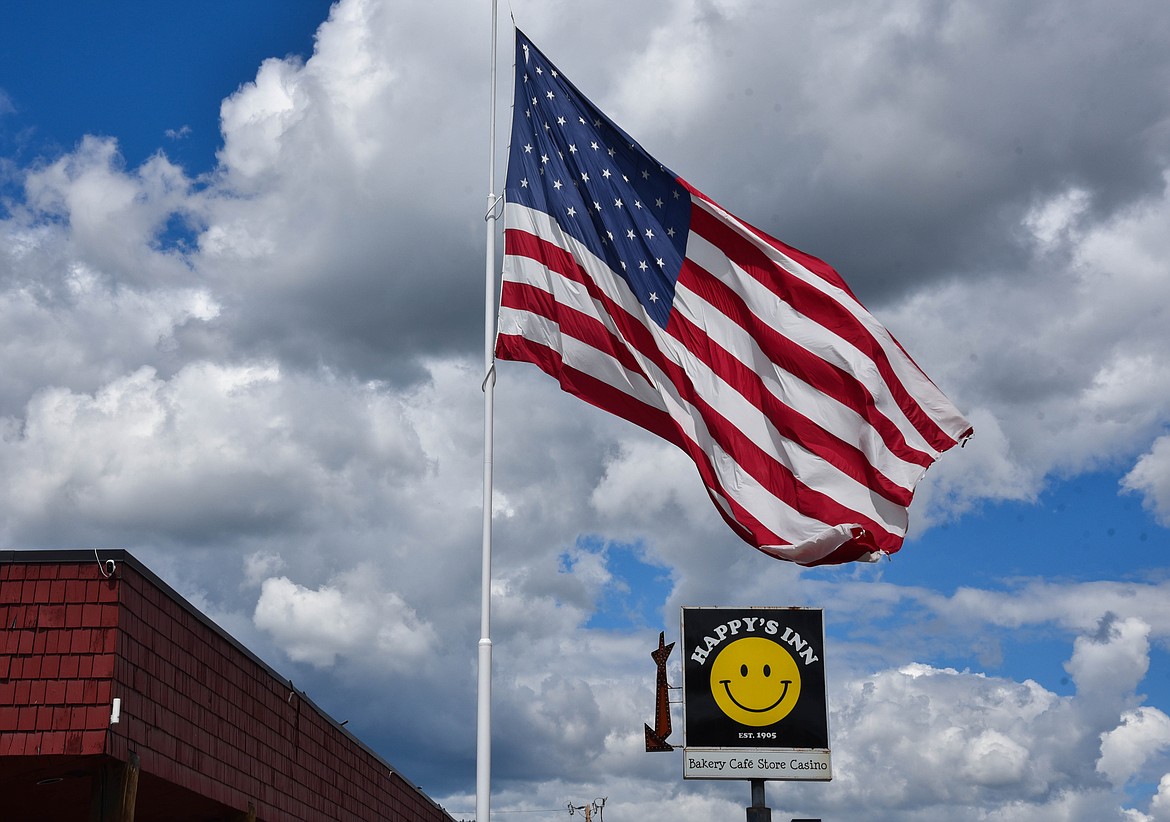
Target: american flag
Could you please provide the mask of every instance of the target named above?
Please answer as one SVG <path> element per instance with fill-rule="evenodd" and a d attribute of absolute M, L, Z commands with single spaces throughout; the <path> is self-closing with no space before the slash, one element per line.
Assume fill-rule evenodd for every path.
<path fill-rule="evenodd" d="M 590 102 L 520 31 L 516 32 L 515 98 L 505 197 L 505 255 L 496 354 L 501 359 L 532 362 L 559 381 L 562 389 L 671 441 L 692 457 L 718 511 L 744 540 L 769 555 L 807 565 L 871 559 L 900 550 L 915 485 L 937 456 L 971 434 L 971 426 L 879 322 L 861 305 L 838 274 L 823 262 L 774 239 L 732 215 L 661 164 Z"/>

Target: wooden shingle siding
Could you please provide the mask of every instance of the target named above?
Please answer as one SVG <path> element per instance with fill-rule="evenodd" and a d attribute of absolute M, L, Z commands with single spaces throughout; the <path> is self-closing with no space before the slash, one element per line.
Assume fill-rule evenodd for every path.
<path fill-rule="evenodd" d="M 116 583 L 103 579 L 95 562 L 86 566 L 0 564 L 0 756 L 69 755 L 103 754 L 109 721 L 118 613 Z"/>
<path fill-rule="evenodd" d="M 140 770 L 138 818 L 162 818 L 146 805 L 188 792 L 242 813 L 254 805 L 257 820 L 402 820 L 406 822 L 451 822 L 450 816 L 371 750 L 337 724 L 289 682 L 248 651 L 125 552 L 102 552 L 100 565 L 91 552 L 16 552 L 4 552 L 0 567 L 0 757 L 92 756 L 124 764 L 136 755 Z M 119 722 L 110 723 L 114 698 L 120 700 Z M 107 579 L 105 560 L 112 558 L 117 570 Z"/>

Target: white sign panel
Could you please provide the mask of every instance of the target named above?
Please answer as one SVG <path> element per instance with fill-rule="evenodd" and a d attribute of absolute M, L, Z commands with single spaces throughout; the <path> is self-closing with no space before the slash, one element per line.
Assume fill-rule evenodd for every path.
<path fill-rule="evenodd" d="M 684 778 L 721 779 L 754 779 L 828 781 L 832 780 L 830 750 L 787 749 L 707 749 L 687 748 L 684 752 Z"/>

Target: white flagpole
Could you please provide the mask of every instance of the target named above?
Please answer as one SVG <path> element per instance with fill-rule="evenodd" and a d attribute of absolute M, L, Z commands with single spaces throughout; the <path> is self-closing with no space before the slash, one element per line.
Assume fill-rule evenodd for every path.
<path fill-rule="evenodd" d="M 495 169 L 497 0 L 492 0 L 490 90 L 489 185 L 485 218 L 487 225 L 485 280 L 484 351 L 484 439 L 481 598 L 481 636 L 478 647 L 476 786 L 476 822 L 490 822 L 491 746 L 491 690 L 492 644 L 490 632 L 493 457 L 494 397 L 495 374 L 494 369 L 495 255 L 496 220 Z"/>

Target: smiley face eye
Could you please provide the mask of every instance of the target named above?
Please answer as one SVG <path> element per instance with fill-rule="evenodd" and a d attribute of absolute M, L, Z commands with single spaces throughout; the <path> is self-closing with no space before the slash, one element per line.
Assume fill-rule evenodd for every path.
<path fill-rule="evenodd" d="M 746 664 L 741 664 L 740 671 L 741 677 L 747 677 L 748 673 L 748 669 Z"/>
<path fill-rule="evenodd" d="M 763 675 L 766 677 L 770 677 L 771 670 L 769 665 L 765 664 L 763 668 Z"/>

